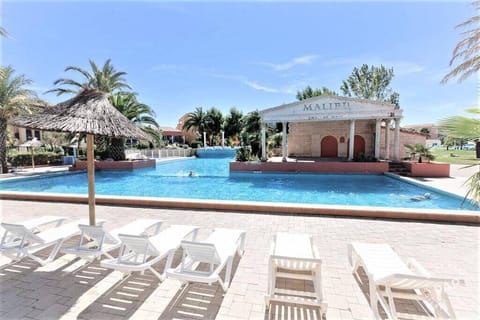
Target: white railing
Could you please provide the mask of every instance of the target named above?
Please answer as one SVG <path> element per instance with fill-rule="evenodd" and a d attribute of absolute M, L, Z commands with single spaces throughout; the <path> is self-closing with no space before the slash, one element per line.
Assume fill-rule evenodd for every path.
<path fill-rule="evenodd" d="M 175 149 L 171 149 L 165 148 L 167 149 L 146 149 L 138 150 L 134 149 L 125 151 L 126 156 L 128 159 L 130 155 L 135 156 L 138 154 L 142 156 L 142 157 L 160 159 L 158 158 L 181 157 L 190 157 L 195 155 L 195 149 L 188 148 L 188 149 L 179 148 Z"/>

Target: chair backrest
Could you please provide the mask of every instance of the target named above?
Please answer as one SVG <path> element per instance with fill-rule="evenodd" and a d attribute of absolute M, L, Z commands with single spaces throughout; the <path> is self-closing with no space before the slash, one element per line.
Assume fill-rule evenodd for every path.
<path fill-rule="evenodd" d="M 121 239 L 122 245 L 120 252 L 119 261 L 123 261 L 122 257 L 123 258 L 127 256 L 127 254 L 135 254 L 138 258 L 145 262 L 149 256 L 155 256 L 160 254 L 156 248 L 152 245 L 147 235 L 133 236 L 135 235 L 118 234 L 120 241 Z"/>
<path fill-rule="evenodd" d="M 184 251 L 184 257 L 188 257 L 193 261 L 203 263 L 207 263 L 211 265 L 211 266 L 221 264 L 222 262 L 214 244 L 210 243 L 206 243 L 190 241 L 183 240 L 181 243 L 181 246 Z"/>
<path fill-rule="evenodd" d="M 383 284 L 390 287 L 400 289 L 411 289 L 409 290 L 417 289 L 447 287 L 449 286 L 460 285 L 465 282 L 463 280 L 459 280 L 444 278 L 428 277 L 412 275 L 400 274 L 394 274 L 381 279 L 377 284 Z"/>
<path fill-rule="evenodd" d="M 22 243 L 25 241 L 31 240 L 38 243 L 44 243 L 43 239 L 34 234 L 33 232 L 29 230 L 24 226 L 19 224 L 3 223 L 2 222 L 2 226 L 6 231 L 2 239 L 3 242 L 7 237 L 7 232 L 9 232 L 22 239 Z"/>
<path fill-rule="evenodd" d="M 311 270 L 317 268 L 317 266 L 321 265 L 321 259 L 309 258 L 298 258 L 279 256 L 272 255 L 270 258 L 273 264 L 277 267 L 286 269 L 302 271 L 306 271 Z"/>
<path fill-rule="evenodd" d="M 121 240 L 115 238 L 108 232 L 104 229 L 103 225 L 98 225 L 94 226 L 90 225 L 80 224 L 78 226 L 82 233 L 82 237 L 83 239 L 85 235 L 86 236 L 95 240 L 99 245 L 100 247 L 104 242 L 111 243 L 119 243 L 120 241 Z"/>

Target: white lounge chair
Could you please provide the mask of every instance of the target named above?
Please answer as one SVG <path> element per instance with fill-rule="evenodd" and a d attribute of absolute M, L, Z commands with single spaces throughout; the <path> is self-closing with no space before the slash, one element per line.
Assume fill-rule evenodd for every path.
<path fill-rule="evenodd" d="M 2 250 L 2 253 L 13 260 L 20 260 L 27 256 L 43 265 L 44 265 L 53 260 L 60 249 L 61 245 L 67 240 L 75 236 L 80 234 L 79 224 L 83 224 L 88 223 L 86 219 L 80 220 L 61 225 L 61 226 L 43 231 L 36 234 L 23 225 L 19 224 L 2 223 L 2 227 L 7 231 L 13 234 L 20 239 L 19 244 L 10 248 Z M 35 253 L 50 246 L 53 246 L 49 256 L 45 259 L 35 256 Z M 98 225 L 104 222 L 102 221 L 98 221 Z"/>
<path fill-rule="evenodd" d="M 167 270 L 167 277 L 176 279 L 186 282 L 198 282 L 211 284 L 218 281 L 222 287 L 222 289 L 226 292 L 230 284 L 233 261 L 236 253 L 243 255 L 245 243 L 245 231 L 232 229 L 220 228 L 216 228 L 205 241 L 182 241 L 181 246 L 183 250 L 183 254 L 182 261 L 179 266 Z M 209 267 L 208 271 L 195 270 L 200 263 L 206 263 Z M 226 268 L 225 279 L 223 282 L 219 274 L 225 266 Z"/>
<path fill-rule="evenodd" d="M 312 235 L 304 234 L 277 233 L 274 237 L 269 258 L 269 267 L 268 286 L 267 293 L 265 297 L 265 305 L 268 310 L 271 301 L 301 304 L 319 307 L 322 315 L 327 311 L 327 304 L 324 300 L 321 273 L 321 266 L 322 262 L 319 256 L 318 251 L 313 242 Z M 277 278 L 281 278 L 312 281 L 314 290 L 310 291 L 276 288 L 276 282 Z"/>
<path fill-rule="evenodd" d="M 65 221 L 66 217 L 50 216 L 41 216 L 43 217 L 34 218 L 23 222 L 18 224 L 24 225 L 23 226 L 34 233 L 38 233 L 42 229 L 46 230 L 49 227 L 57 227 Z M 0 253 L 5 249 L 10 249 L 19 245 L 21 240 L 17 236 L 6 230 L 0 226 L 0 236 L 1 240 L 0 247 Z"/>
<path fill-rule="evenodd" d="M 432 277 L 417 261 L 412 258 L 408 259 L 406 265 L 388 244 L 380 244 L 352 242 L 348 247 L 348 256 L 354 274 L 358 276 L 358 268 L 362 266 L 368 278 L 369 284 L 370 305 L 376 317 L 380 318 L 377 302 L 379 302 L 389 319 L 397 319 L 397 313 L 394 301 L 395 298 L 411 300 L 422 301 L 427 309 L 426 312 L 431 313 L 437 318 L 455 318 L 455 314 L 447 294 L 445 291 L 445 287 L 456 285 L 465 285 L 463 280 Z"/>
<path fill-rule="evenodd" d="M 61 252 L 75 255 L 81 258 L 91 261 L 104 255 L 113 259 L 110 252 L 120 247 L 122 243 L 119 237 L 119 234 L 125 234 L 138 236 L 143 235 L 157 235 L 163 222 L 164 221 L 155 219 L 138 219 L 126 225 L 108 232 L 103 225 L 92 226 L 90 225 L 80 224 L 81 236 L 79 240 L 79 244 L 75 246 L 63 248 Z M 149 233 L 147 232 L 151 229 L 153 232 Z"/>
<path fill-rule="evenodd" d="M 128 274 L 135 272 L 142 272 L 148 269 L 162 281 L 165 279 L 165 270 L 170 267 L 174 257 L 175 252 L 179 247 L 182 240 L 186 238 L 195 239 L 198 231 L 198 227 L 183 225 L 173 225 L 152 237 L 144 235 L 134 235 L 120 234 L 119 237 L 122 243 L 119 256 L 118 258 L 108 259 L 102 260 L 100 264 L 103 267 L 113 269 Z M 167 257 L 166 265 L 162 274 L 158 273 L 153 267 L 157 262 Z"/>

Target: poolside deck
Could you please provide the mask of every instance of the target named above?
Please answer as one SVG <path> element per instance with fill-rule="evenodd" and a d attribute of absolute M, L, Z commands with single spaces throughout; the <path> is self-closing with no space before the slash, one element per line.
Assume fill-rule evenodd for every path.
<path fill-rule="evenodd" d="M 247 231 L 246 251 L 244 257 L 235 259 L 232 285 L 224 297 L 218 285 L 207 286 L 192 284 L 182 290 L 179 282 L 169 279 L 161 283 L 148 272 L 143 275 L 135 274 L 122 280 L 122 275 L 117 272 L 101 268 L 97 262 L 90 264 L 66 254 L 43 268 L 28 258 L 14 264 L 4 257 L 0 257 L 0 318 L 7 319 L 256 319 L 286 319 L 288 315 L 315 319 L 316 310 L 299 305 L 277 304 L 267 314 L 263 304 L 267 283 L 267 258 L 273 234 L 277 232 L 303 232 L 312 234 L 324 262 L 322 275 L 325 295 L 328 302 L 327 319 L 372 319 L 373 315 L 368 304 L 368 289 L 357 282 L 351 273 L 347 258 L 347 244 L 352 241 L 387 242 L 394 248 L 402 258 L 413 257 L 434 274 L 440 276 L 463 278 L 467 285 L 448 291 L 458 319 L 478 319 L 480 315 L 480 256 L 479 249 L 480 230 L 478 226 L 364 219 L 270 214 L 121 207 L 97 206 L 97 217 L 108 220 L 107 229 L 112 229 L 138 218 L 157 218 L 166 220 L 170 224 L 190 224 L 202 227 L 199 238 L 204 238 L 210 229 L 216 227 L 242 228 Z M 68 216 L 72 219 L 87 217 L 86 205 L 14 201 L 2 201 L 2 221 L 20 221 L 43 214 Z M 418 319 L 425 315 L 415 303 L 405 302 L 396 306 L 401 313 L 415 314 Z M 285 286 L 304 285 L 286 282 Z M 155 269 L 161 270 L 164 263 L 160 263 Z M 180 260 L 180 253 L 176 253 L 176 262 Z"/>

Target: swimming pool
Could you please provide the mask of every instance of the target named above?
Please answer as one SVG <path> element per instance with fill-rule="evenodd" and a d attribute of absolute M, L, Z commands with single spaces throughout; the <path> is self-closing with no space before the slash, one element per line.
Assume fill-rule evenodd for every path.
<path fill-rule="evenodd" d="M 462 204 L 461 198 L 430 190 L 383 175 L 306 174 L 298 173 L 230 173 L 228 165 L 230 158 L 208 159 L 197 158 L 176 161 L 158 162 L 156 167 L 131 171 L 96 171 L 96 195 L 105 195 L 200 199 L 239 200 L 269 202 L 348 205 L 436 209 L 456 209 L 475 210 L 469 203 Z M 87 194 L 87 174 L 79 173 L 0 182 L 0 190 L 49 193 Z M 411 198 L 427 192 L 431 193 L 431 199 L 423 201 L 412 201 Z"/>

